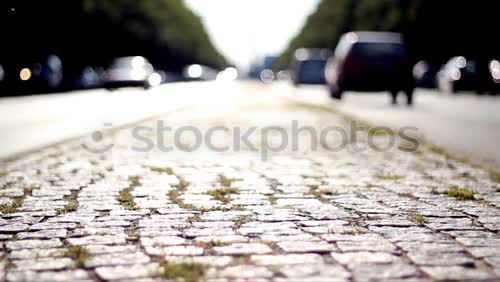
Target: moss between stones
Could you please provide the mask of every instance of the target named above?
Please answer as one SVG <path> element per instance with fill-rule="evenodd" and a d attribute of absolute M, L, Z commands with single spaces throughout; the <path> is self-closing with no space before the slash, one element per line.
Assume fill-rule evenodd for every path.
<path fill-rule="evenodd" d="M 239 193 L 239 189 L 230 187 L 222 187 L 224 188 L 219 188 L 211 190 L 208 191 L 207 194 L 213 197 L 217 200 L 222 202 L 226 204 L 232 201 L 231 195 Z"/>
<path fill-rule="evenodd" d="M 90 256 L 86 248 L 82 246 L 68 246 L 63 256 L 73 259 L 78 267 L 83 267 L 85 263 L 89 258 Z"/>
<path fill-rule="evenodd" d="M 206 267 L 204 265 L 197 263 L 178 263 L 164 262 L 161 266 L 163 270 L 162 274 L 164 278 L 171 279 L 175 279 L 180 281 L 189 282 L 196 282 L 200 281 L 203 277 L 205 272 Z"/>

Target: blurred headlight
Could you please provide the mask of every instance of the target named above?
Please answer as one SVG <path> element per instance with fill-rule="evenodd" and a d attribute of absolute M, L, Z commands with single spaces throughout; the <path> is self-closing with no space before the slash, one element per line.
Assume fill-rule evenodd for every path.
<path fill-rule="evenodd" d="M 203 72 L 203 70 L 201 66 L 196 64 L 194 65 L 189 66 L 187 73 L 190 78 L 200 78 L 202 76 Z"/>
<path fill-rule="evenodd" d="M 490 70 L 490 72 L 492 76 L 496 83 L 500 81 L 500 62 L 496 60 L 492 60 L 494 61 L 491 61 L 489 66 Z"/>
<path fill-rule="evenodd" d="M 454 80 L 460 80 L 461 76 L 461 72 L 459 70 L 455 69 L 452 71 L 451 72 L 451 78 Z"/>
<path fill-rule="evenodd" d="M 162 79 L 161 75 L 157 73 L 152 73 L 154 74 L 151 74 L 148 80 L 149 84 L 154 87 L 160 85 L 162 81 Z"/>
<path fill-rule="evenodd" d="M 19 74 L 20 79 L 24 81 L 26 81 L 30 79 L 31 79 L 32 75 L 32 73 L 30 69 L 28 68 L 25 68 L 21 69 L 21 70 Z"/>

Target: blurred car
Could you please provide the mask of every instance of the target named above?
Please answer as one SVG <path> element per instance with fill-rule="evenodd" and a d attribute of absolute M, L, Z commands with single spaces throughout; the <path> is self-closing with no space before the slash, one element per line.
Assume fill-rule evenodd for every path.
<path fill-rule="evenodd" d="M 59 90 L 63 80 L 63 67 L 61 59 L 55 55 L 47 55 L 49 56 L 44 56 L 29 58 L 18 59 L 15 64 L 5 65 L 4 71 L 4 86 L 9 90 L 10 94 L 41 93 Z"/>
<path fill-rule="evenodd" d="M 330 53 L 327 49 L 306 49 L 302 48 L 297 50 L 295 54 L 291 69 L 291 76 L 292 80 L 295 85 L 304 84 L 326 84 L 324 73 L 326 63 Z"/>
<path fill-rule="evenodd" d="M 97 69 L 90 66 L 86 66 L 88 67 L 84 67 L 76 81 L 77 87 L 77 88 L 84 89 L 91 89 L 100 87 L 102 84 L 102 72 Z"/>
<path fill-rule="evenodd" d="M 335 99 L 341 99 L 343 92 L 347 90 L 372 92 L 389 91 L 392 97 L 392 103 L 396 105 L 398 93 L 402 91 L 406 93 L 408 106 L 413 103 L 413 94 L 415 86 L 408 54 L 402 35 L 396 33 L 382 32 L 351 32 L 343 35 L 335 51 L 334 56 L 329 59 L 325 72 L 325 76 L 329 87 L 331 97 Z"/>
<path fill-rule="evenodd" d="M 149 89 L 152 85 L 150 83 L 150 77 L 154 72 L 154 68 L 145 57 L 138 56 L 132 57 L 123 57 L 115 59 L 111 65 L 106 71 L 104 77 L 104 85 L 106 88 L 111 90 L 116 88 L 129 86 L 142 87 L 145 89 Z"/>
<path fill-rule="evenodd" d="M 481 77 L 479 68 L 481 67 L 477 61 L 468 59 L 462 56 L 454 57 L 448 61 L 438 73 L 438 83 L 441 91 L 451 93 L 457 93 L 461 91 L 476 91 L 479 93 L 485 92 L 486 88 Z"/>
<path fill-rule="evenodd" d="M 413 76 L 417 87 L 426 88 L 432 89 L 437 88 L 437 74 L 440 68 L 440 65 L 427 62 L 428 61 L 420 61 L 414 66 L 413 71 Z"/>

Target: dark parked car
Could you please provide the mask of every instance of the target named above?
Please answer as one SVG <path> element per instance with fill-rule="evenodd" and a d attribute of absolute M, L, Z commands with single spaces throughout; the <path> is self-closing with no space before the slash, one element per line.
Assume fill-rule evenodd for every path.
<path fill-rule="evenodd" d="M 150 77 L 154 72 L 153 66 L 144 57 L 138 56 L 133 57 L 123 57 L 115 59 L 104 75 L 104 86 L 110 90 L 121 87 L 133 86 L 142 87 L 148 90 L 151 86 L 149 81 Z"/>
<path fill-rule="evenodd" d="M 326 63 L 330 53 L 327 49 L 307 49 L 301 48 L 303 49 L 299 49 L 295 52 L 294 61 L 292 62 L 291 75 L 292 80 L 295 85 L 304 84 L 326 84 L 325 80 L 324 73 Z"/>
<path fill-rule="evenodd" d="M 408 106 L 413 103 L 414 82 L 412 72 L 412 67 L 409 60 L 406 46 L 401 35 L 396 33 L 380 32 L 350 32 L 342 37 L 336 49 L 334 56 L 329 59 L 325 72 L 325 76 L 329 87 L 331 97 L 335 99 L 341 99 L 343 92 L 348 90 L 355 91 L 366 91 L 370 92 L 389 91 L 392 96 L 392 103 L 396 104 L 398 93 L 402 91 L 406 93 Z"/>

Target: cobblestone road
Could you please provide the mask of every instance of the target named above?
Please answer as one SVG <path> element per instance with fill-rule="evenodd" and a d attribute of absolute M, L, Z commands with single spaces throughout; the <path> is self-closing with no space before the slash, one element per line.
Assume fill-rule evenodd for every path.
<path fill-rule="evenodd" d="M 1 163 L 0 176 L 0 279 L 11 281 L 153 280 L 330 281 L 404 280 L 409 281 L 454 280 L 500 280 L 500 184 L 487 172 L 427 151 L 411 153 L 395 148 L 386 152 L 367 151 L 358 153 L 350 147 L 335 153 L 324 149 L 312 150 L 308 132 L 302 132 L 297 149 L 288 148 L 269 156 L 269 161 L 262 161 L 262 153 L 245 144 L 239 149 L 218 154 L 202 148 L 194 152 L 177 151 L 164 153 L 157 149 L 144 153 L 133 152 L 129 147 L 144 144 L 132 137 L 131 129 L 121 129 L 106 134 L 102 143 L 114 143 L 114 149 L 98 156 L 87 152 L 79 145 L 91 139 L 75 140 Z M 289 133 L 292 129 L 292 121 L 321 130 L 333 125 L 345 125 L 343 119 L 331 113 L 274 96 L 261 86 L 233 86 L 212 95 L 213 99 L 165 117 L 164 124 L 173 127 L 194 126 L 203 132 L 214 126 L 239 127 L 243 132 L 252 126 L 279 126 Z M 211 138 L 217 146 L 234 145 L 231 134 L 220 131 Z M 180 148 L 189 148 L 196 141 L 186 133 Z M 393 135 L 376 135 L 373 142 L 384 145 Z M 262 137 L 257 130 L 251 142 L 259 147 Z M 330 144 L 342 141 L 332 134 L 326 141 Z M 276 132 L 268 137 L 272 145 L 280 136 Z M 164 137 L 166 145 L 175 145 L 167 133 Z M 147 135 L 156 140 L 156 130 Z M 143 124 L 156 127 L 157 121 Z"/>

